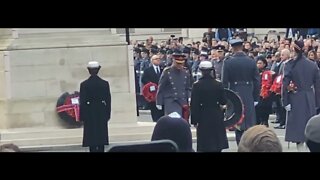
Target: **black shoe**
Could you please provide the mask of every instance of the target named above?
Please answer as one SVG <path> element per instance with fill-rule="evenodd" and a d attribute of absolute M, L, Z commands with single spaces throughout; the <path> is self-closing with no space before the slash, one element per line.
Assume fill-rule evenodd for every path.
<path fill-rule="evenodd" d="M 285 125 L 280 125 L 273 128 L 277 129 L 285 129 Z"/>
<path fill-rule="evenodd" d="M 280 123 L 280 121 L 276 120 L 278 121 L 274 121 L 270 123 Z"/>

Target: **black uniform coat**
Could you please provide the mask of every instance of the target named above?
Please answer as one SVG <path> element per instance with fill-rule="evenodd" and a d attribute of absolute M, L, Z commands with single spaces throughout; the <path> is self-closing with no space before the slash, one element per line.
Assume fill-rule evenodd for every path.
<path fill-rule="evenodd" d="M 92 75 L 86 80 L 81 83 L 80 88 L 80 120 L 84 122 L 83 141 L 83 147 L 90 146 L 96 146 L 107 145 L 109 144 L 108 129 L 107 122 L 109 121 L 111 112 L 111 100 L 110 89 L 108 81 L 106 81 L 95 75 Z"/>
<path fill-rule="evenodd" d="M 224 116 L 220 106 L 226 104 L 226 99 L 223 86 L 221 82 L 216 81 L 212 76 L 206 76 L 199 79 L 193 86 L 191 96 L 191 124 L 198 124 L 197 131 L 197 150 L 202 152 L 217 151 L 228 148 L 228 143 L 225 126 L 224 125 Z"/>

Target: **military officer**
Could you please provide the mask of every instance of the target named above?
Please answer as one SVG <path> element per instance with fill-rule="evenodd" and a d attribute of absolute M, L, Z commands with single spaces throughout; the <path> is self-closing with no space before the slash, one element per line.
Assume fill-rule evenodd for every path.
<path fill-rule="evenodd" d="M 223 61 L 225 57 L 224 56 L 225 50 L 225 46 L 221 45 L 217 45 L 219 46 L 215 46 L 214 48 L 216 51 L 216 55 L 217 59 L 212 60 L 213 65 L 215 70 L 216 75 L 216 79 L 221 80 L 221 74 Z"/>
<path fill-rule="evenodd" d="M 235 130 L 237 145 L 239 142 L 243 132 L 252 126 L 256 125 L 255 107 L 258 103 L 260 91 L 260 77 L 255 61 L 251 61 L 253 60 L 243 52 L 243 41 L 240 39 L 234 39 L 229 41 L 233 49 L 233 56 L 225 60 L 224 61 L 222 69 L 222 81 L 225 87 L 230 89 L 238 93 L 244 105 L 245 109 L 244 115 L 244 119 L 239 128 L 238 126 L 236 132 Z"/>
<path fill-rule="evenodd" d="M 191 87 L 190 74 L 184 66 L 185 61 L 185 57 L 180 50 L 176 49 L 172 55 L 173 59 L 173 63 L 171 67 L 165 68 L 160 78 L 159 83 L 157 94 L 157 98 L 156 102 L 158 110 L 162 109 L 163 104 L 165 115 L 167 115 L 173 112 L 177 112 L 183 117 L 182 110 L 183 112 L 183 107 L 189 104 L 189 99 L 191 95 Z"/>

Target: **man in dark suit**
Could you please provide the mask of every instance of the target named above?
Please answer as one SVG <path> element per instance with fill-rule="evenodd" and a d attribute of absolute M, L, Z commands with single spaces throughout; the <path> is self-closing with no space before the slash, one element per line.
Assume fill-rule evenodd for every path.
<path fill-rule="evenodd" d="M 154 83 L 158 85 L 158 84 L 161 74 L 163 70 L 159 65 L 160 65 L 160 57 L 159 55 L 155 55 L 151 57 L 152 64 L 149 68 L 145 69 L 144 73 L 142 77 L 142 84 L 145 85 L 150 82 Z M 164 115 L 164 111 L 162 110 L 158 110 L 156 106 L 156 102 L 155 101 L 153 102 L 149 102 L 148 105 L 151 111 L 151 115 L 154 122 L 157 122 L 158 119 Z M 154 92 L 157 89 L 153 89 Z M 149 90 L 152 91 L 152 89 Z M 152 88 L 151 86 L 150 88 Z"/>
<path fill-rule="evenodd" d="M 101 67 L 98 62 L 94 61 L 89 62 L 87 67 L 89 72 L 91 76 L 86 80 L 81 83 L 80 88 L 80 120 L 84 122 L 83 141 L 83 147 L 89 147 L 91 152 L 104 152 L 104 145 L 109 145 L 108 128 L 108 122 L 110 118 L 111 110 L 111 98 L 110 89 L 108 81 L 103 80 L 97 75 Z"/>
<path fill-rule="evenodd" d="M 243 41 L 240 39 L 234 39 L 229 41 L 233 49 L 233 56 L 228 59 L 224 60 L 222 71 L 222 81 L 225 87 L 230 89 L 238 93 L 243 103 L 245 112 L 244 113 L 244 119 L 240 127 L 237 127 L 236 133 L 236 140 L 238 145 L 242 136 L 243 132 L 256 124 L 256 118 L 255 107 L 258 103 L 260 91 L 260 76 L 255 62 L 248 56 L 244 53 L 242 49 Z"/>

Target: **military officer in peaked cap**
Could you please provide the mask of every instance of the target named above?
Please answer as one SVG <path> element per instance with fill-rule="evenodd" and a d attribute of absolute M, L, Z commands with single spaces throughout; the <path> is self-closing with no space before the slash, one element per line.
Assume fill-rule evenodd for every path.
<path fill-rule="evenodd" d="M 244 131 L 253 126 L 256 125 L 256 118 L 255 107 L 258 103 L 259 96 L 260 92 L 260 78 L 258 70 L 255 61 L 251 61 L 253 60 L 243 52 L 243 41 L 240 39 L 231 39 L 230 43 L 233 49 L 233 56 L 225 60 L 224 59 L 222 70 L 222 82 L 226 88 L 228 88 L 238 93 L 243 103 L 245 111 L 244 114 L 244 119 L 241 125 L 237 128 L 236 133 L 236 140 L 238 144 Z"/>
<path fill-rule="evenodd" d="M 173 62 L 172 66 L 165 68 L 160 78 L 157 96 L 156 104 L 158 109 L 162 109 L 162 104 L 164 107 L 165 116 L 173 112 L 176 112 L 183 116 L 182 111 L 183 107 L 189 104 L 189 99 L 191 95 L 191 87 L 190 74 L 184 66 L 185 61 L 185 57 L 180 50 L 176 49 L 172 54 Z"/>

